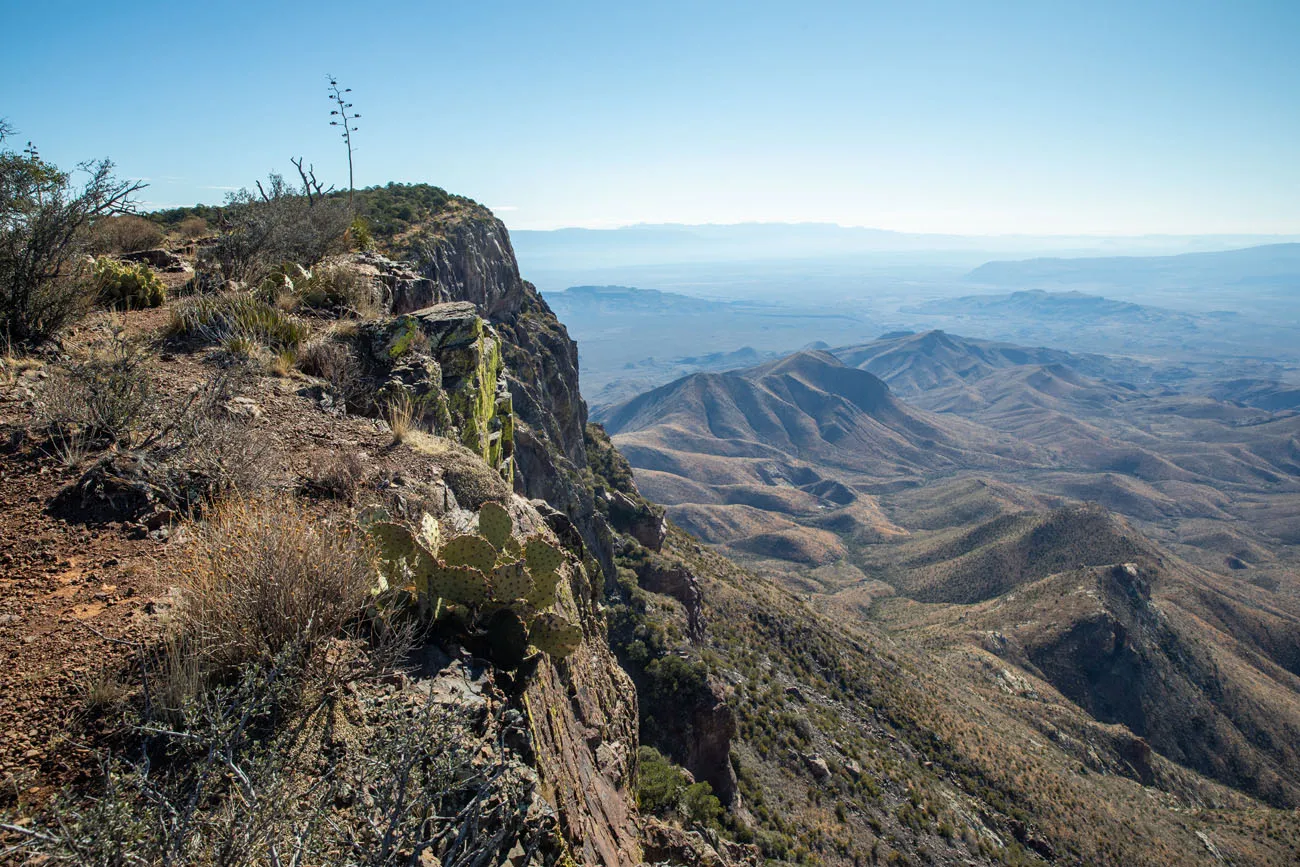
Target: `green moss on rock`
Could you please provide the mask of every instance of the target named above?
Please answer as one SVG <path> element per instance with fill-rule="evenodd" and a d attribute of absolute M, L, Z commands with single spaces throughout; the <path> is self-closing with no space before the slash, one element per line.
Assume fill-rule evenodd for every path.
<path fill-rule="evenodd" d="M 478 454 L 509 483 L 513 483 L 514 426 L 512 400 L 506 384 L 500 338 L 470 302 L 453 302 L 426 308 L 371 325 L 367 335 L 371 356 L 380 364 L 389 365 L 387 379 L 379 389 L 380 400 L 395 397 L 400 390 L 411 399 L 422 422 L 438 434 L 452 438 Z"/>

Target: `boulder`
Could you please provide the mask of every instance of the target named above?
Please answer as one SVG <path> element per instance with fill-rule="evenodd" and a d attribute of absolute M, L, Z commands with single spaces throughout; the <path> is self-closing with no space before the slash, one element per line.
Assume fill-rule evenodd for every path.
<path fill-rule="evenodd" d="M 697 643 L 703 639 L 705 625 L 702 606 L 702 596 L 697 577 L 684 567 L 661 565 L 652 561 L 639 564 L 637 571 L 638 583 L 643 589 L 672 597 L 682 604 L 687 616 L 687 633 L 692 642 Z"/>
<path fill-rule="evenodd" d="M 187 273 L 193 270 L 181 257 L 169 251 L 162 249 L 153 249 L 120 254 L 116 257 L 122 260 L 130 262 L 142 262 L 159 271 L 173 273 Z"/>
<path fill-rule="evenodd" d="M 610 521 L 613 527 L 620 532 L 630 535 L 646 548 L 657 552 L 661 549 L 667 535 L 667 525 L 662 508 L 658 509 L 643 501 L 639 502 L 618 491 L 606 491 L 605 498 L 609 509 Z"/>

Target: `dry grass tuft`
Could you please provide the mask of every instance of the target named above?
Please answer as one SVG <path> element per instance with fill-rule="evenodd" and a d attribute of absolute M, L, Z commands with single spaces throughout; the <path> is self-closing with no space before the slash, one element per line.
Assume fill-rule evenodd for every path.
<path fill-rule="evenodd" d="M 196 530 L 193 561 L 184 571 L 176 624 L 183 657 L 195 657 L 206 672 L 230 672 L 245 664 L 273 658 L 292 647 L 312 648 L 338 633 L 362 611 L 373 582 L 372 555 L 361 536 L 342 523 L 323 520 L 307 513 L 299 502 L 287 496 L 264 499 L 235 499 L 219 504 Z"/>
<path fill-rule="evenodd" d="M 366 471 L 365 464 L 355 452 L 341 450 L 333 453 L 315 465 L 312 474 L 303 481 L 302 488 L 306 494 L 331 498 L 348 503 L 354 502 L 359 489 L 365 483 Z"/>
<path fill-rule="evenodd" d="M 297 353 L 292 349 L 284 349 L 272 355 L 268 363 L 268 371 L 272 374 L 279 377 L 287 377 L 295 367 L 297 360 Z"/>
<path fill-rule="evenodd" d="M 385 406 L 385 418 L 391 430 L 395 442 L 405 442 L 412 432 L 417 430 L 415 419 L 416 410 L 415 403 L 406 391 L 401 391 L 389 398 Z"/>

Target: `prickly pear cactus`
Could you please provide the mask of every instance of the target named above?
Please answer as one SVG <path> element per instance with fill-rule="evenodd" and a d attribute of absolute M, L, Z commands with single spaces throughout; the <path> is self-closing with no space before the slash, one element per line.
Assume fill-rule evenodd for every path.
<path fill-rule="evenodd" d="M 534 608 L 540 610 L 547 608 L 554 604 L 556 600 L 556 592 L 560 577 L 560 570 L 533 575 L 534 586 L 531 593 L 525 597 L 527 602 Z"/>
<path fill-rule="evenodd" d="M 561 657 L 569 655 L 581 644 L 582 633 L 579 627 L 570 623 L 560 615 L 552 613 L 544 613 L 536 616 L 531 626 L 529 636 L 530 643 L 552 656 Z"/>
<path fill-rule="evenodd" d="M 469 566 L 483 573 L 490 573 L 495 566 L 497 553 L 495 548 L 486 540 L 479 536 L 469 535 L 461 535 L 449 539 L 440 550 L 440 558 L 449 565 Z"/>
<path fill-rule="evenodd" d="M 526 557 L 530 571 L 535 575 L 555 572 L 563 562 L 563 552 L 556 546 L 540 536 L 533 536 L 528 539 L 525 545 Z"/>
<path fill-rule="evenodd" d="M 128 310 L 159 307 L 166 299 L 166 288 L 160 277 L 144 263 L 121 262 L 108 257 L 100 257 L 93 263 L 92 272 L 101 302 L 114 309 Z"/>
<path fill-rule="evenodd" d="M 427 513 L 423 513 L 421 519 L 421 527 L 417 538 L 430 551 L 436 553 L 441 549 L 441 533 L 440 526 L 437 520 Z"/>
<path fill-rule="evenodd" d="M 395 562 L 413 556 L 415 548 L 415 538 L 407 528 L 397 523 L 384 521 L 377 521 L 367 526 L 367 531 L 378 546 L 381 558 L 390 562 Z"/>
<path fill-rule="evenodd" d="M 480 606 L 488 602 L 492 596 L 490 583 L 484 573 L 474 567 L 444 565 L 430 569 L 427 583 L 428 595 L 443 598 L 457 604 L 468 606 Z"/>
<path fill-rule="evenodd" d="M 492 580 L 494 598 L 503 602 L 509 602 L 519 599 L 526 599 L 534 592 L 534 582 L 528 571 L 524 561 L 521 560 L 497 566 L 493 573 Z"/>
<path fill-rule="evenodd" d="M 478 533 L 457 535 L 444 540 L 439 522 L 425 513 L 417 531 L 389 519 L 381 510 L 369 509 L 362 523 L 378 548 L 384 567 L 380 577 L 385 586 L 395 583 L 392 578 L 407 579 L 437 618 L 445 612 L 456 615 L 469 633 L 486 637 L 487 649 L 496 664 L 510 669 L 524 662 L 529 645 L 558 658 L 570 654 L 582 641 L 581 629 L 557 613 L 543 611 L 555 604 L 565 561 L 564 551 L 538 534 L 522 542 L 512 535 L 513 523 L 507 510 L 497 503 L 485 503 L 478 514 Z"/>
<path fill-rule="evenodd" d="M 496 550 L 502 551 L 507 539 L 511 538 L 512 526 L 512 521 L 506 509 L 502 506 L 493 502 L 486 502 L 480 507 L 479 516 L 479 529 L 481 534 Z"/>

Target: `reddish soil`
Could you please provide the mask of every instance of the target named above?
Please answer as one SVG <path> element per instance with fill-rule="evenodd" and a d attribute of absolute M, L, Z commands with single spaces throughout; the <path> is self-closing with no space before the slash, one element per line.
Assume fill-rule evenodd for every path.
<path fill-rule="evenodd" d="M 52 366 L 32 359 L 17 377 L 0 375 L 0 648 L 4 661 L 0 673 L 0 804 L 44 799 L 55 787 L 91 773 L 97 766 L 95 740 L 120 724 L 121 711 L 103 718 L 88 710 L 87 693 L 107 676 L 131 684 L 133 644 L 157 635 L 160 619 L 173 597 L 173 576 L 185 553 L 184 532 L 152 532 L 133 515 L 79 514 L 55 507 L 56 496 L 75 482 L 95 456 L 73 470 L 52 453 L 39 427 L 37 398 Z M 367 481 L 383 477 L 426 483 L 441 477 L 435 461 L 393 443 L 390 432 L 372 419 L 332 415 L 298 391 L 313 382 L 295 371 L 281 378 L 256 368 L 238 392 L 255 405 L 254 433 L 269 448 L 270 487 L 293 488 L 330 457 L 345 451 L 358 455 Z M 150 362 L 158 400 L 180 402 L 189 389 L 209 380 L 219 361 L 212 350 L 161 343 L 166 309 L 126 314 L 120 319 L 128 334 L 156 341 L 157 357 Z M 70 348 L 109 334 L 107 317 L 98 314 L 64 341 Z"/>

